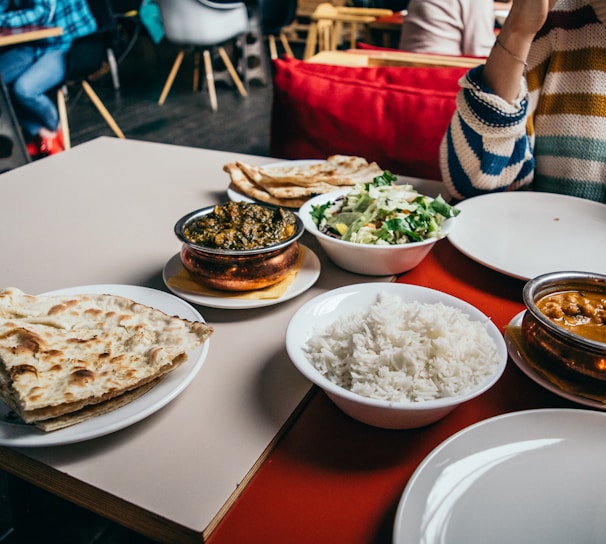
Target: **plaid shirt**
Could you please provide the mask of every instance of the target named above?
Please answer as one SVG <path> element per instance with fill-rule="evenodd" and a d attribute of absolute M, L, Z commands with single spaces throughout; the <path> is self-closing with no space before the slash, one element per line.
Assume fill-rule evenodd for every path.
<path fill-rule="evenodd" d="M 44 50 L 60 50 L 67 51 L 74 39 L 91 33 L 96 30 L 97 25 L 86 0 L 0 0 L 0 28 L 12 28 L 30 25 L 47 25 L 63 27 L 63 32 L 61 36 L 40 41 L 35 44 Z"/>

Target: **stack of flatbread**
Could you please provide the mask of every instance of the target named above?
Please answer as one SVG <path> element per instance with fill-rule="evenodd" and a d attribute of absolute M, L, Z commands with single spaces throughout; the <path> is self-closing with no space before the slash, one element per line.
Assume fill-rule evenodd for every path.
<path fill-rule="evenodd" d="M 164 375 L 178 367 L 187 360 L 187 352 L 203 344 L 214 330 L 204 322 L 195 322 L 167 315 L 161 311 L 116 295 L 28 295 L 15 287 L 0 291 L 0 399 L 25 422 L 47 431 L 59 429 L 110 411 L 131 402 L 153 387 Z"/>
<path fill-rule="evenodd" d="M 384 171 L 375 162 L 369 163 L 365 158 L 343 155 L 334 155 L 323 161 L 308 165 L 276 166 L 267 165 L 263 166 L 250 165 L 238 161 L 224 165 L 224 169 L 229 175 L 231 180 L 230 187 L 237 192 L 256 200 L 284 207 L 297 208 L 314 195 L 330 192 L 340 188 L 373 181 L 374 177 L 382 175 Z"/>

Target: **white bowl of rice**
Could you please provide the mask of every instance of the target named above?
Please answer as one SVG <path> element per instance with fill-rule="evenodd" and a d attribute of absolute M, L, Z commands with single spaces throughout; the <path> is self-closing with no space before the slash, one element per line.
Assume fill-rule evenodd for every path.
<path fill-rule="evenodd" d="M 504 371 L 507 360 L 507 350 L 502 333 L 487 316 L 466 302 L 437 290 L 406 284 L 377 282 L 351 285 L 326 292 L 305 303 L 291 319 L 286 332 L 286 346 L 289 357 L 300 372 L 313 383 L 322 389 L 339 408 L 354 419 L 373 426 L 391 429 L 406 429 L 422 427 L 440 420 L 459 405 L 482 394 L 496 383 Z"/>

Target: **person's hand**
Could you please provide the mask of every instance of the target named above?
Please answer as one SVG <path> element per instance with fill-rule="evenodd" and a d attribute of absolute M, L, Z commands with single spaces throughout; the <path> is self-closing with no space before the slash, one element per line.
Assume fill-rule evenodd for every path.
<path fill-rule="evenodd" d="M 513 0 L 510 11 L 497 38 L 496 44 L 488 58 L 483 73 L 484 82 L 498 95 L 511 102 L 517 98 L 519 90 L 519 81 L 526 67 L 526 59 L 535 35 L 545 23 L 548 13 L 555 4 L 557 0 Z"/>
<path fill-rule="evenodd" d="M 513 0 L 509 14 L 503 26 L 503 29 L 516 35 L 533 37 L 543 25 L 551 8 L 554 6 L 557 0 Z"/>

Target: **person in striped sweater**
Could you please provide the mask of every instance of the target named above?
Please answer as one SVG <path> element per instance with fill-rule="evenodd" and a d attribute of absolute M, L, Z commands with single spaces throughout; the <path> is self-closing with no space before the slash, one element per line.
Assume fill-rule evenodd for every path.
<path fill-rule="evenodd" d="M 441 144 L 440 164 L 445 184 L 453 199 L 462 199 L 490 192 L 527 188 L 539 191 L 561 193 L 606 203 L 606 0 L 515 0 L 485 64 L 472 69 L 462 78 L 457 100 L 457 108 Z"/>

